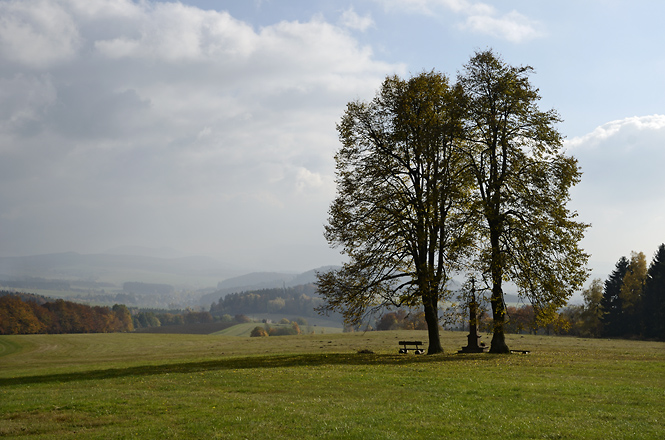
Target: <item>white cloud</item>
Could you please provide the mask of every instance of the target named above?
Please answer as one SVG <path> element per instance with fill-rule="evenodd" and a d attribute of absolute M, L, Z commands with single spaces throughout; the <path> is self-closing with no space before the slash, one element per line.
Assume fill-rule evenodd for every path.
<path fill-rule="evenodd" d="M 206 11 L 176 3 L 87 0 L 54 0 L 47 2 L 1 2 L 0 35 L 4 39 L 0 56 L 0 219 L 0 249 L 7 254 L 76 250 L 90 252 L 129 242 L 147 246 L 171 246 L 188 252 L 244 254 L 249 259 L 267 245 L 279 249 L 284 239 L 296 245 L 316 243 L 328 251 L 321 231 L 333 189 L 333 152 L 338 148 L 335 126 L 348 100 L 371 97 L 387 73 L 404 73 L 406 67 L 377 61 L 370 48 L 360 46 L 345 27 L 335 26 L 318 16 L 308 21 L 283 21 L 257 29 L 225 12 Z M 11 34 L 20 23 L 29 22 L 21 40 Z M 280 234 L 255 231 L 267 223 L 281 229 Z M 368 17 L 357 17 L 356 26 L 366 27 Z M 307 265 L 316 263 L 308 256 L 300 255 Z"/>
<path fill-rule="evenodd" d="M 0 132 L 8 132 L 28 130 L 31 124 L 42 119 L 44 115 L 55 104 L 57 97 L 57 93 L 49 75 L 43 74 L 31 74 L 16 73 L 11 77 L 6 78 L 0 77 L 0 124 Z M 0 152 L 3 148 L 13 148 L 11 144 L 2 142 L 0 146 Z"/>
<path fill-rule="evenodd" d="M 499 13 L 495 7 L 486 3 L 467 0 L 374 0 L 383 4 L 386 9 L 393 11 L 405 11 L 433 16 L 440 14 L 439 10 L 443 8 L 451 11 L 463 17 L 463 21 L 459 23 L 459 29 L 467 29 L 475 33 L 488 35 L 513 42 L 519 43 L 541 37 L 544 33 L 542 29 L 542 24 L 525 16 L 517 11 L 513 11 L 503 14 Z"/>
<path fill-rule="evenodd" d="M 434 15 L 437 8 L 442 7 L 453 10 L 455 12 L 462 12 L 469 9 L 472 5 L 466 0 L 374 0 L 378 3 L 382 4 L 387 9 L 393 11 L 406 11 L 428 15 Z"/>
<path fill-rule="evenodd" d="M 112 40 L 96 41 L 95 44 L 96 49 L 101 53 L 111 58 L 116 58 L 129 57 L 138 55 L 140 45 L 140 41 L 120 37 Z"/>
<path fill-rule="evenodd" d="M 81 39 L 73 19 L 60 4 L 48 0 L 29 2 L 17 1 L 0 2 L 0 56 L 8 61 L 15 62 L 31 68 L 44 68 L 72 58 L 80 46 Z"/>
<path fill-rule="evenodd" d="M 566 143 L 566 146 L 570 148 L 584 147 L 586 148 L 598 146 L 600 143 L 613 137 L 624 135 L 625 138 L 626 132 L 630 136 L 636 132 L 641 132 L 658 131 L 665 128 L 665 115 L 657 115 L 639 116 L 629 117 L 624 119 L 612 121 L 598 127 L 591 132 L 583 136 L 573 138 Z M 628 142 L 622 145 L 628 148 L 633 144 Z"/>
<path fill-rule="evenodd" d="M 325 177 L 320 173 L 311 171 L 304 167 L 299 167 L 297 171 L 297 185 L 298 191 L 303 192 L 310 190 L 318 190 L 326 185 L 330 190 L 331 199 L 334 192 L 334 183 L 331 176 Z"/>
<path fill-rule="evenodd" d="M 662 166 L 665 162 L 665 151 L 662 147 L 665 143 L 665 115 L 650 115 L 649 116 L 631 117 L 606 123 L 587 134 L 567 141 L 565 145 L 569 152 L 577 158 L 584 174 L 581 186 L 593 188 L 592 194 L 587 194 L 589 204 L 595 201 L 637 203 L 665 200 L 665 195 L 661 190 L 661 180 Z"/>
<path fill-rule="evenodd" d="M 192 60 L 236 55 L 241 56 L 248 55 L 252 50 L 257 37 L 251 26 L 236 20 L 225 12 L 205 11 L 178 3 L 158 3 L 151 7 L 143 7 L 134 18 L 138 27 L 132 28 L 133 33 L 139 32 L 138 36 L 121 35 L 111 39 L 95 41 L 95 47 L 104 55 L 115 58 L 123 57 L 156 58 L 169 61 Z"/>
<path fill-rule="evenodd" d="M 487 34 L 513 42 L 518 43 L 540 37 L 543 33 L 538 29 L 539 25 L 536 22 L 515 11 L 499 16 L 495 12 L 488 11 L 484 14 L 473 14 L 468 16 L 465 22 L 461 27 L 469 29 L 476 33 Z"/>
<path fill-rule="evenodd" d="M 374 21 L 369 14 L 362 17 L 355 12 L 353 8 L 349 9 L 344 11 L 341 17 L 341 25 L 348 28 L 362 31 L 363 32 L 370 28 L 374 26 Z"/>
<path fill-rule="evenodd" d="M 72 12 L 82 20 L 95 19 L 102 17 L 106 20 L 117 18 L 129 19 L 136 18 L 141 15 L 141 11 L 149 4 L 145 2 L 137 2 L 130 0 L 98 0 L 94 1 L 82 0 L 64 0 L 60 2 L 66 5 Z"/>
<path fill-rule="evenodd" d="M 583 173 L 581 182 L 572 191 L 572 207 L 579 212 L 581 220 L 592 224 L 582 245 L 592 253 L 591 265 L 596 271 L 593 275 L 604 279 L 610 272 L 615 262 L 623 255 L 629 255 L 630 251 L 644 251 L 647 255 L 654 251 L 665 239 L 665 194 L 662 190 L 662 168 L 665 161 L 665 115 L 651 115 L 626 118 L 605 123 L 587 134 L 567 141 L 566 146 L 569 152 L 577 158 Z"/>

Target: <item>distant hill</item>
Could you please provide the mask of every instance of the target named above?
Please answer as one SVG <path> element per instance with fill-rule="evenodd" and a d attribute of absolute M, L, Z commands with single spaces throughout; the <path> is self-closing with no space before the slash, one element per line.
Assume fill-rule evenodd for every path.
<path fill-rule="evenodd" d="M 286 286 L 294 286 L 304 284 L 312 283 L 316 281 L 316 274 L 319 272 L 325 272 L 339 268 L 339 266 L 323 266 L 300 274 L 288 273 L 266 272 L 255 272 L 227 279 L 218 283 L 218 290 L 235 289 L 239 287 L 252 289 L 261 288 L 268 288 Z"/>
<path fill-rule="evenodd" d="M 326 272 L 337 268 L 340 266 L 325 266 L 299 274 L 295 274 L 270 272 L 257 272 L 227 279 L 218 283 L 218 290 L 202 296 L 199 303 L 203 306 L 210 306 L 210 304 L 229 294 L 234 293 L 267 289 L 287 287 L 292 287 L 314 283 L 316 280 L 316 273 L 321 272 Z"/>
<path fill-rule="evenodd" d="M 55 299 L 47 297 L 46 296 L 20 292 L 8 291 L 0 290 L 0 297 L 7 296 L 12 296 L 20 299 L 25 302 L 31 301 L 37 304 L 42 305 L 48 302 L 54 302 Z"/>
<path fill-rule="evenodd" d="M 271 272 L 252 272 L 252 273 L 230 278 L 222 281 L 217 284 L 218 291 L 234 291 L 238 288 L 250 288 L 254 289 L 259 288 L 263 288 L 278 287 L 290 281 L 298 275 L 294 274 Z"/>
<path fill-rule="evenodd" d="M 213 286 L 217 281 L 238 274 L 233 269 L 210 257 L 196 256 L 169 258 L 162 258 L 150 256 L 113 254 L 81 254 L 73 252 L 17 257 L 0 257 L 0 280 L 12 281 L 27 278 L 43 278 L 53 280 L 89 280 L 110 282 L 119 285 L 126 281 L 151 282 L 174 284 L 190 284 L 196 286 Z"/>
<path fill-rule="evenodd" d="M 101 254 L 119 255 L 128 255 L 150 257 L 171 259 L 169 258 L 177 258 L 186 257 L 187 255 L 180 251 L 168 247 L 158 248 L 151 248 L 139 246 L 122 246 L 106 250 Z"/>

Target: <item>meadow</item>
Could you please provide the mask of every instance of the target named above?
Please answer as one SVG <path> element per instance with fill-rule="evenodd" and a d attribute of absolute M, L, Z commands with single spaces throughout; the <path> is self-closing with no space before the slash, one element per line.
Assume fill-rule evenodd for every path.
<path fill-rule="evenodd" d="M 398 355 L 399 339 L 427 339 L 424 331 L 302 335 L 262 338 L 214 335 L 105 334 L 0 336 L 0 437 L 27 439 L 314 439 L 430 439 L 660 439 L 665 438 L 665 343 L 522 335 L 508 335 L 510 348 L 532 351 L 525 355 L 456 354 L 466 342 L 466 332 L 442 332 L 445 354 L 433 356 Z"/>

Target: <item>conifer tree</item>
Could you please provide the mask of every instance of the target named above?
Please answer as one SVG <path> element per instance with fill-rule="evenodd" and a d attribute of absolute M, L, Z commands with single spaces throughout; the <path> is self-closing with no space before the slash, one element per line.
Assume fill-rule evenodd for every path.
<path fill-rule="evenodd" d="M 601 306 L 603 310 L 603 315 L 601 320 L 603 325 L 602 336 L 619 336 L 623 334 L 623 330 L 621 327 L 622 301 L 621 296 L 621 288 L 623 284 L 623 280 L 628 270 L 629 260 L 623 255 L 617 262 L 613 271 L 605 282 L 604 286 L 603 297 L 601 301 Z"/>
<path fill-rule="evenodd" d="M 665 244 L 661 244 L 658 249 L 649 267 L 645 284 L 643 296 L 643 313 L 644 337 L 651 338 L 665 339 Z"/>

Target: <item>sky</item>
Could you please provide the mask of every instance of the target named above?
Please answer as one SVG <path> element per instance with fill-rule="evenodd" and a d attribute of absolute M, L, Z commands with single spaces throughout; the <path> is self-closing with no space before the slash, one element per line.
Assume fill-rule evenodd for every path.
<path fill-rule="evenodd" d="M 509 64 L 533 66 L 532 83 L 541 90 L 541 110 L 556 109 L 564 121 L 557 126 L 566 139 L 566 152 L 578 158 L 583 180 L 572 191 L 570 207 L 578 212 L 580 220 L 592 224 L 581 245 L 590 255 L 591 276 L 606 279 L 619 258 L 633 251 L 644 251 L 648 261 L 665 238 L 665 194 L 662 176 L 665 166 L 665 40 L 665 2 L 637 0 L 536 1 L 412 0 L 194 0 L 179 2 L 144 0 L 0 0 L 0 257 L 62 252 L 98 253 L 124 246 L 177 250 L 181 255 L 209 255 L 234 266 L 254 270 L 303 271 L 343 261 L 338 249 L 331 249 L 322 235 L 328 208 L 335 194 L 334 155 L 339 145 L 335 126 L 349 101 L 371 99 L 386 75 L 408 76 L 435 69 L 454 79 L 475 51 L 491 48 Z"/>

